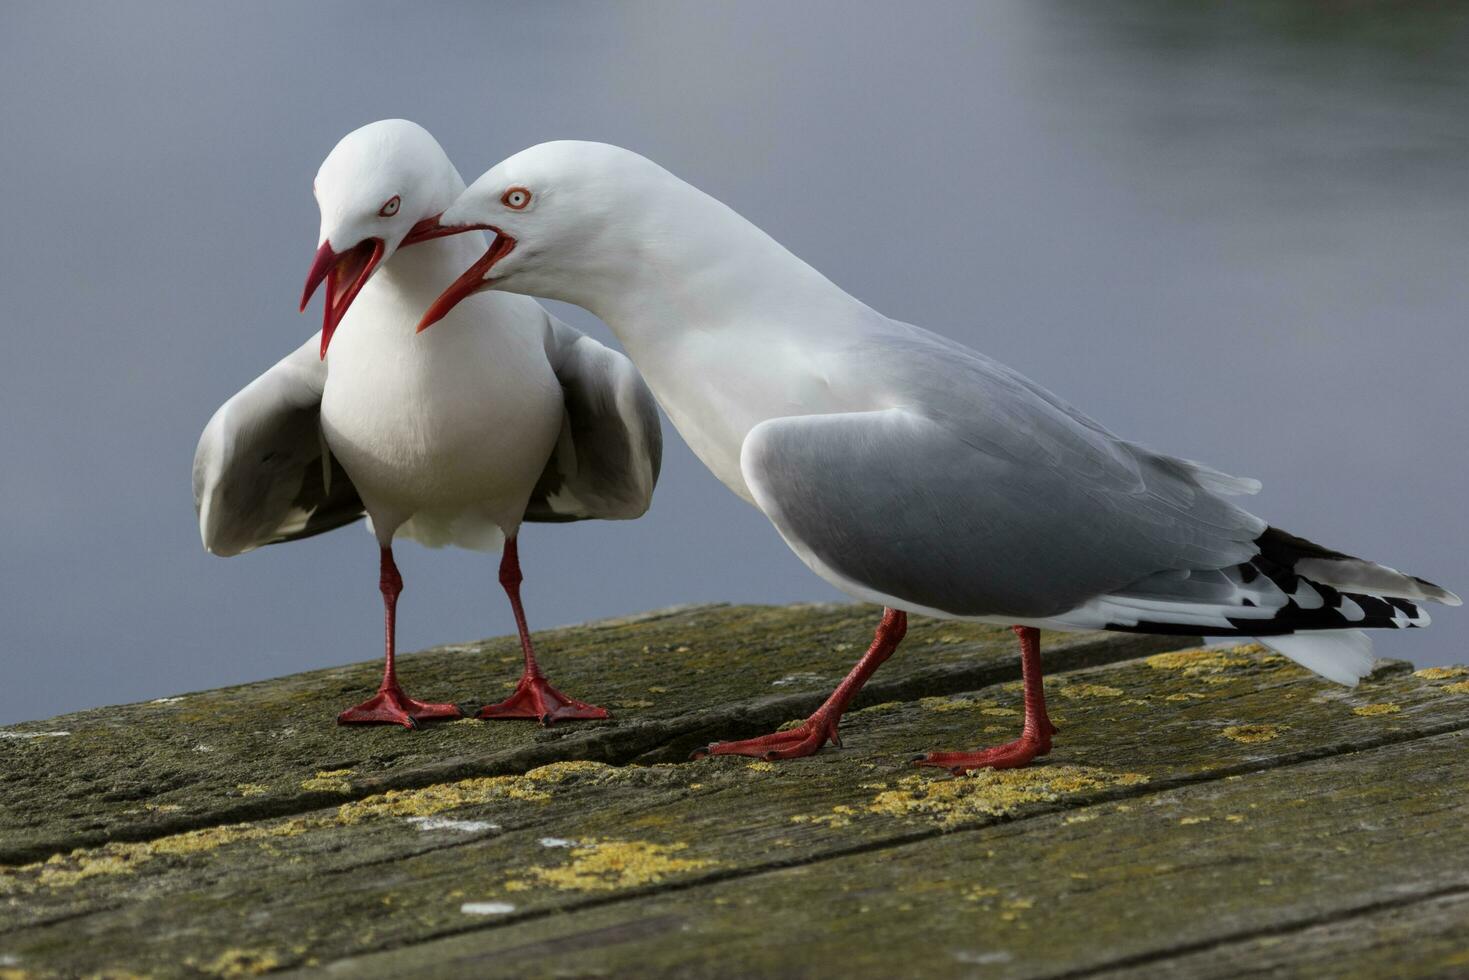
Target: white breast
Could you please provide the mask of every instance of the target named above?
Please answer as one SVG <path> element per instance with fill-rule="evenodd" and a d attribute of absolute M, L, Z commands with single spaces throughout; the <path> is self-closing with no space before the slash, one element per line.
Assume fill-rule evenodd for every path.
<path fill-rule="evenodd" d="M 475 296 L 427 332 L 414 333 L 420 313 L 459 271 L 450 260 L 440 270 L 426 270 L 411 254 L 394 257 L 393 267 L 412 256 L 419 267 L 384 268 L 364 287 L 331 342 L 321 424 L 329 445 L 357 486 L 380 538 L 402 525 L 404 533 L 434 545 L 454 543 L 472 547 L 498 547 L 499 533 L 513 533 L 559 432 L 563 410 L 562 392 L 543 351 L 544 314 L 533 300 L 507 295 Z"/>

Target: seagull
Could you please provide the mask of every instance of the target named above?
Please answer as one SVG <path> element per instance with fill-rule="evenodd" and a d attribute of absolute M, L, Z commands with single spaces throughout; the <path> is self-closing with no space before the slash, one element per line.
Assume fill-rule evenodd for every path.
<path fill-rule="evenodd" d="M 400 535 L 433 547 L 452 545 L 502 554 L 498 577 L 510 601 L 524 658 L 524 673 L 510 698 L 479 710 L 479 718 L 591 719 L 608 717 L 606 710 L 568 697 L 551 686 L 538 667 L 521 600 L 517 535 L 521 522 L 636 518 L 647 510 L 661 464 L 661 432 L 654 401 L 630 360 L 555 319 L 533 299 L 509 294 L 487 295 L 457 309 L 432 336 L 413 330 L 422 310 L 484 246 L 473 238 L 437 238 L 423 221 L 441 212 L 465 188 L 461 177 L 434 137 L 413 122 L 385 119 L 344 136 L 324 161 L 313 185 L 321 213 L 319 246 L 302 295 L 302 310 L 323 281 L 327 284 L 322 330 L 218 408 L 199 439 L 192 473 L 203 546 L 223 557 L 332 530 L 366 515 L 380 548 L 380 587 L 385 609 L 385 670 L 377 694 L 338 715 L 338 723 L 391 723 L 413 728 L 420 721 L 461 717 L 456 705 L 414 701 L 399 686 L 395 665 L 395 615 L 402 584 L 391 546 Z"/>
<path fill-rule="evenodd" d="M 813 754 L 831 739 L 851 698 L 901 641 L 909 613 L 1011 625 L 1019 637 L 1026 714 L 1019 739 L 984 751 L 932 752 L 914 761 L 954 771 L 1022 766 L 1049 752 L 1054 731 L 1045 710 L 1038 629 L 1103 629 L 1146 633 L 1257 637 L 1327 678 L 1351 685 L 1372 669 L 1371 645 L 1359 629 L 1425 626 L 1424 600 L 1459 605 L 1458 597 L 1433 584 L 1285 533 L 1230 500 L 1261 485 L 1124 440 L 1016 371 L 940 335 L 884 316 L 854 299 L 733 210 L 632 151 L 600 143 L 561 141 L 522 150 L 485 173 L 439 217 L 437 232 L 489 230 L 493 243 L 425 312 L 420 330 L 445 318 L 469 297 L 491 290 L 539 295 L 579 304 L 607 322 L 692 450 L 730 490 L 763 512 L 806 566 L 847 594 L 886 606 L 870 648 L 824 704 L 797 729 L 710 746 L 700 754 L 788 758 Z"/>

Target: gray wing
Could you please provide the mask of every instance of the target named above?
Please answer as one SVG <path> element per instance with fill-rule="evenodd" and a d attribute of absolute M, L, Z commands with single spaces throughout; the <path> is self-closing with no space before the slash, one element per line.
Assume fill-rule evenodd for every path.
<path fill-rule="evenodd" d="M 565 409 L 562 431 L 546 468 L 533 491 L 524 519 L 545 522 L 570 521 L 592 518 L 631 520 L 647 511 L 661 467 L 662 439 L 656 404 L 643 379 L 629 359 L 547 315 L 546 354 L 563 389 Z"/>
<path fill-rule="evenodd" d="M 355 521 L 364 515 L 363 503 L 345 471 L 326 448 L 320 429 L 320 403 L 327 370 L 319 355 L 319 339 L 314 337 L 241 390 L 217 410 L 200 437 L 193 465 L 194 497 L 204 547 L 215 555 L 232 556 L 265 545 L 312 536 Z"/>
<path fill-rule="evenodd" d="M 1241 481 L 1118 440 L 1002 371 L 982 380 L 951 359 L 949 364 L 918 362 L 927 379 L 911 376 L 898 380 L 921 387 L 929 404 L 877 412 L 781 418 L 762 423 L 749 434 L 742 449 L 742 473 L 760 505 L 799 554 L 805 551 L 838 575 L 887 596 L 961 616 L 1000 615 L 1024 619 L 1050 617 L 1160 571 L 1230 567 L 1251 556 L 1265 523 L 1218 496 L 1216 490 L 1245 486 Z"/>

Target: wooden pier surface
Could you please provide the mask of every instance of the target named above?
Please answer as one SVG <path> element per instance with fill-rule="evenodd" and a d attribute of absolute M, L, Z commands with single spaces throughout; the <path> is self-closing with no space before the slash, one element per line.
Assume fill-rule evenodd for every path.
<path fill-rule="evenodd" d="M 240 977 L 280 971 L 355 977 L 1321 977 L 1469 977 L 1469 670 L 1385 663 L 1355 690 L 1334 686 L 1255 645 L 1201 650 L 1174 639 L 1095 634 L 1046 635 L 1047 691 L 1060 735 L 1053 755 L 1031 769 L 954 778 L 908 765 L 914 753 L 1004 742 L 1019 729 L 1018 657 L 1009 630 L 920 619 L 843 723 L 844 747 L 781 764 L 742 759 L 685 760 L 703 742 L 763 733 L 812 710 L 867 645 L 877 610 L 852 606 L 740 607 L 705 605 L 545 632 L 539 638 L 547 674 L 567 692 L 610 707 L 613 720 L 540 729 L 532 723 L 460 721 L 419 730 L 337 728 L 333 715 L 374 688 L 378 665 L 369 663 L 0 728 L 0 980 L 61 977 Z M 502 697 L 520 671 L 514 640 L 501 638 L 404 656 L 399 670 L 412 695 L 475 705 Z"/>

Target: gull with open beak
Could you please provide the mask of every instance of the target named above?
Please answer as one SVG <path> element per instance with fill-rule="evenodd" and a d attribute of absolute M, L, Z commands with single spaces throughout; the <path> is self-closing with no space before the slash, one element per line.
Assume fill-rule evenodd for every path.
<path fill-rule="evenodd" d="M 628 359 L 559 322 L 533 299 L 507 294 L 480 297 L 460 307 L 430 336 L 414 331 L 422 309 L 484 248 L 479 236 L 443 237 L 432 219 L 465 189 L 462 179 L 433 136 L 411 122 L 387 119 L 348 134 L 323 162 L 314 185 L 321 214 L 321 238 L 306 284 L 301 307 L 326 283 L 322 331 L 222 405 L 203 432 L 194 461 L 194 489 L 203 543 L 210 552 L 226 556 L 331 530 L 366 515 L 380 548 L 379 581 L 385 609 L 385 672 L 377 694 L 338 716 L 341 723 L 396 723 L 412 728 L 420 721 L 460 717 L 458 706 L 417 701 L 404 692 L 395 675 L 395 613 L 402 582 L 391 551 L 395 537 L 502 553 L 499 577 L 511 604 L 524 656 L 524 673 L 510 698 L 481 708 L 481 718 L 605 719 L 606 710 L 564 695 L 547 682 L 538 665 L 521 603 L 517 535 L 522 522 L 637 518 L 649 505 L 661 462 L 661 431 L 652 397 Z"/>
<path fill-rule="evenodd" d="M 757 738 L 713 745 L 706 752 L 785 758 L 811 754 L 837 735 L 838 721 L 857 690 L 902 641 L 909 612 L 1011 625 L 1019 635 L 1026 716 L 1019 739 L 984 751 L 932 752 L 916 761 L 953 770 L 1022 766 L 1050 751 L 1054 729 L 1046 715 L 1039 651 L 1039 628 L 1257 637 L 1326 678 L 1353 685 L 1374 661 L 1364 629 L 1426 626 L 1425 601 L 1457 605 L 1458 597 L 1431 583 L 1285 533 L 1238 506 L 1232 498 L 1257 491 L 1260 484 L 1124 441 L 1021 374 L 951 340 L 884 316 L 855 299 L 726 206 L 635 153 L 605 144 L 557 141 L 522 151 L 481 176 L 440 218 L 441 229 L 491 230 L 495 241 L 428 309 L 422 325 L 444 321 L 464 302 L 492 288 L 579 303 L 609 324 L 694 452 L 732 491 L 761 510 L 806 565 L 846 593 L 887 607 L 868 653 L 803 726 Z"/>

